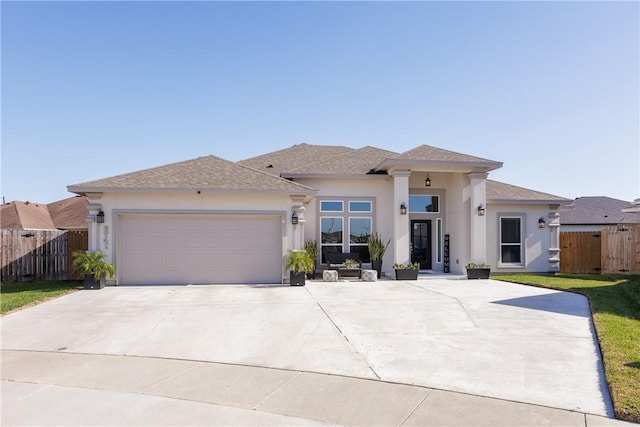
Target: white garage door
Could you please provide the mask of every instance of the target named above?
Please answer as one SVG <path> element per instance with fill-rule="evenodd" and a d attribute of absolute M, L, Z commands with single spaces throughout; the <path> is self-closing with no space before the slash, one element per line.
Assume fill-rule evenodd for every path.
<path fill-rule="evenodd" d="M 120 284 L 193 284 L 282 283 L 282 217 L 277 215 L 145 215 L 119 215 L 118 222 L 117 274 Z"/>

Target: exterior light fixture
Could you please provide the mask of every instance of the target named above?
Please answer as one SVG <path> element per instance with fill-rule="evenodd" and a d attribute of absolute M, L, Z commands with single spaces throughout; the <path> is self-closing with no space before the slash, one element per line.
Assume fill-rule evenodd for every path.
<path fill-rule="evenodd" d="M 542 217 L 541 216 L 538 220 L 538 227 L 541 228 L 545 228 L 546 224 L 545 219 Z"/>
<path fill-rule="evenodd" d="M 427 187 L 431 187 L 431 180 L 429 176 L 429 174 L 427 174 L 427 176 L 425 180 L 425 186 Z"/>
<path fill-rule="evenodd" d="M 294 225 L 298 224 L 299 221 L 297 213 L 294 211 L 291 216 L 291 223 Z"/>
<path fill-rule="evenodd" d="M 485 216 L 486 210 L 483 204 L 480 204 L 477 209 L 478 215 L 479 216 Z"/>
<path fill-rule="evenodd" d="M 400 211 L 401 215 L 406 215 L 407 213 L 407 208 L 405 203 L 402 203 L 400 207 Z"/>
<path fill-rule="evenodd" d="M 103 211 L 101 209 L 96 216 L 96 222 L 99 223 L 104 223 L 105 219 L 105 215 Z"/>

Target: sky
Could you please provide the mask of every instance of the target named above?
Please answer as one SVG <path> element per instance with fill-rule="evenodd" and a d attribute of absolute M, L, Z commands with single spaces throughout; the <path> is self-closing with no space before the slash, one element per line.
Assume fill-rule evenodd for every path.
<path fill-rule="evenodd" d="M 492 179 L 572 199 L 581 196 L 607 196 L 628 201 L 640 198 L 640 2 L 152 2 L 15 2 L 1 1 L 1 192 L 7 202 L 15 200 L 48 203 L 72 196 L 66 186 L 212 154 L 234 162 L 301 143 L 359 148 L 369 145 L 400 153 L 423 144 L 503 162 L 505 166 L 489 174 Z"/>

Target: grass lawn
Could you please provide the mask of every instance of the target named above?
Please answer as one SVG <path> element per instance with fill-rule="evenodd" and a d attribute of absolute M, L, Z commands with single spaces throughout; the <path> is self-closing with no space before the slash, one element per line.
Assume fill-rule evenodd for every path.
<path fill-rule="evenodd" d="M 81 286 L 82 281 L 76 280 L 70 280 L 68 281 L 44 281 L 22 282 L 9 282 L 0 284 L 0 314 L 5 314 L 11 311 L 28 306 L 34 305 L 45 301 L 74 291 Z"/>
<path fill-rule="evenodd" d="M 580 293 L 588 297 L 604 361 L 605 374 L 611 393 L 616 417 L 624 420 L 640 422 L 640 276 L 574 275 L 557 274 L 553 275 L 497 275 L 491 277 L 494 279 Z"/>

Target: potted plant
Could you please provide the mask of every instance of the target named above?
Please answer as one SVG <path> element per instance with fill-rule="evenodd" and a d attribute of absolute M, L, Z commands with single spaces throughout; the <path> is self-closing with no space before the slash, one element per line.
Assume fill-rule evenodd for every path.
<path fill-rule="evenodd" d="M 314 262 L 310 255 L 304 250 L 295 250 L 293 251 L 289 251 L 289 255 L 286 264 L 286 268 L 290 269 L 290 273 L 289 277 L 291 286 L 305 286 L 305 278 L 306 274 L 311 272 L 313 269 Z"/>
<path fill-rule="evenodd" d="M 483 263 L 470 263 L 465 266 L 467 271 L 467 275 L 468 279 L 488 279 L 490 274 L 490 265 Z"/>
<path fill-rule="evenodd" d="M 390 238 L 385 244 L 380 235 L 375 232 L 369 236 L 368 241 L 368 248 L 371 260 L 372 268 L 377 271 L 377 277 L 380 278 L 382 271 L 382 260 L 387 249 L 390 243 Z"/>
<path fill-rule="evenodd" d="M 394 263 L 393 267 L 395 271 L 396 280 L 417 280 L 419 271 L 420 264 L 418 262 L 414 263 L 408 262 L 410 263 L 404 264 Z"/>
<path fill-rule="evenodd" d="M 71 266 L 73 271 L 84 277 L 84 289 L 99 289 L 103 288 L 105 284 L 105 280 L 115 276 L 115 267 L 104 260 L 106 255 L 98 251 L 75 251 L 73 254 L 73 260 Z"/>
<path fill-rule="evenodd" d="M 304 249 L 313 261 L 313 268 L 311 272 L 307 276 L 308 279 L 314 279 L 316 272 L 316 263 L 318 259 L 319 255 L 319 249 L 316 239 L 312 240 L 305 241 Z"/>

